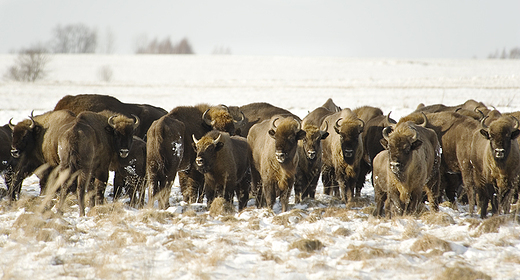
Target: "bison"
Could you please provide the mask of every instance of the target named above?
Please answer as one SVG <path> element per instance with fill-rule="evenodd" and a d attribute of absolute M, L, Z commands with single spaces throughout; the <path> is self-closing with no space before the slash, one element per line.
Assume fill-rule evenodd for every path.
<path fill-rule="evenodd" d="M 202 189 L 204 177 L 194 166 L 196 155 L 195 150 L 185 147 L 191 147 L 193 142 L 192 135 L 199 139 L 212 129 L 230 133 L 232 136 L 235 132 L 235 126 L 240 126 L 242 119 L 237 121 L 231 116 L 227 107 L 223 106 L 211 106 L 207 104 L 200 104 L 195 106 L 180 106 L 173 109 L 167 114 L 152 124 L 150 128 L 147 143 L 147 182 L 150 196 L 149 205 L 151 205 L 155 199 L 159 199 L 159 208 L 164 209 L 169 207 L 168 197 L 171 186 L 175 178 L 175 174 L 179 171 L 179 180 L 185 201 L 192 203 L 200 200 L 203 194 Z"/>
<path fill-rule="evenodd" d="M 111 162 L 110 169 L 111 171 L 115 171 L 115 175 L 113 185 L 114 189 L 112 195 L 114 200 L 118 199 L 124 193 L 128 194 L 130 198 L 130 205 L 135 206 L 142 206 L 144 202 L 146 171 L 146 147 L 147 143 L 139 137 L 134 136 L 132 146 L 127 157 L 123 158 L 119 156 L 116 162 Z"/>
<path fill-rule="evenodd" d="M 237 134 L 243 137 L 247 137 L 248 133 L 250 129 L 253 125 L 269 119 L 275 115 L 292 116 L 293 114 L 287 110 L 273 105 L 265 102 L 255 102 L 257 103 L 252 103 L 241 106 L 240 107 L 234 106 L 229 107 L 229 111 L 234 118 L 238 119 L 243 118 L 243 121 L 237 130 Z"/>
<path fill-rule="evenodd" d="M 12 130 L 10 125 L 6 124 L 0 128 L 0 173 L 4 179 L 6 187 L 8 187 L 12 179 L 14 169 L 18 161 L 12 157 L 11 154 Z"/>
<path fill-rule="evenodd" d="M 381 145 L 386 149 L 376 155 L 373 162 L 373 179 L 376 207 L 374 214 L 382 217 L 384 207 L 387 218 L 393 215 L 413 214 L 420 210 L 417 206 L 423 201 L 422 196 L 423 192 L 427 193 L 430 204 L 434 210 L 438 209 L 435 193 L 439 186 L 440 180 L 440 146 L 436 133 L 431 129 L 425 128 L 426 122 L 421 127 L 410 121 L 393 126 L 386 126 L 382 133 Z"/>
<path fill-rule="evenodd" d="M 362 133 L 364 129 L 365 123 L 360 119 L 350 109 L 346 108 L 341 111 L 328 116 L 323 120 L 330 124 L 328 128 L 329 136 L 323 142 L 323 159 L 322 179 L 324 187 L 324 193 L 339 196 L 341 191 L 341 196 L 345 203 L 351 202 L 353 197 L 353 192 L 359 176 L 361 162 L 363 159 L 363 152 Z"/>
<path fill-rule="evenodd" d="M 76 117 L 75 114 L 67 110 L 61 110 L 57 111 L 51 111 L 34 117 L 32 112 L 30 117 L 14 125 L 10 123 L 12 134 L 11 154 L 18 162 L 13 172 L 13 177 L 9 185 L 10 200 L 17 199 L 21 189 L 22 181 L 34 172 L 41 166 L 43 170 L 37 174 L 40 179 L 40 193 L 45 195 L 48 178 L 54 167 L 58 166 L 59 162 L 58 151 L 58 141 L 59 137 L 64 131 L 63 126 L 74 121 Z"/>
<path fill-rule="evenodd" d="M 156 120 L 167 114 L 167 111 L 158 107 L 146 104 L 141 104 L 123 103 L 116 98 L 108 95 L 90 94 L 82 94 L 74 96 L 67 95 L 60 99 L 53 110 L 61 110 L 66 109 L 71 111 L 76 114 L 86 111 L 100 112 L 106 110 L 111 111 L 115 113 L 122 114 L 130 118 L 134 115 L 140 119 L 141 123 L 135 134 L 137 136 L 144 139 L 148 129 L 154 120 Z"/>
<path fill-rule="evenodd" d="M 207 133 L 202 138 L 198 139 L 193 135 L 192 136 L 194 142 L 193 147 L 197 154 L 195 161 L 197 170 L 204 175 L 204 187 L 207 200 L 207 204 L 209 207 L 216 196 L 223 196 L 227 202 L 233 203 L 233 196 L 235 193 L 239 203 L 239 211 L 246 207 L 249 197 L 250 171 L 250 165 L 252 161 L 252 153 L 248 143 L 244 137 L 236 136 L 231 136 L 227 133 L 214 130 Z"/>
<path fill-rule="evenodd" d="M 58 173 L 68 172 L 73 179 L 70 187 L 67 181 L 61 187 L 60 203 L 58 209 L 61 209 L 69 190 L 77 191 L 80 216 L 85 216 L 85 190 L 94 191 L 94 198 L 90 199 L 90 207 L 104 203 L 104 195 L 109 173 L 109 166 L 120 158 L 127 158 L 132 147 L 134 131 L 139 126 L 139 119 L 134 116 L 135 120 L 128 118 L 123 115 L 115 115 L 108 117 L 100 113 L 86 111 L 79 114 L 74 121 L 63 126 L 64 131 L 58 136 L 58 150 L 59 164 Z"/>
<path fill-rule="evenodd" d="M 259 208 L 265 204 L 272 209 L 278 195 L 284 212 L 288 209 L 288 202 L 295 179 L 299 159 L 297 142 L 305 137 L 306 132 L 301 129 L 301 121 L 293 116 L 281 116 L 275 115 L 269 120 L 264 121 L 251 127 L 247 139 L 253 154 L 253 163 L 251 171 L 253 186 L 256 190 L 256 204 Z"/>

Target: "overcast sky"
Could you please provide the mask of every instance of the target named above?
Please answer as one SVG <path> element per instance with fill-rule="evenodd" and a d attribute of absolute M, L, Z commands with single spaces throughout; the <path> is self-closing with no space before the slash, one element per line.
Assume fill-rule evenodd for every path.
<path fill-rule="evenodd" d="M 432 1 L 410 0 L 358 0 L 322 0 L 318 1 L 298 0 L 289 1 L 277 0 L 191 0 L 187 1 L 99 0 L 78 1 L 74 0 L 0 0 L 0 54 L 50 40 L 53 28 L 59 25 L 82 23 L 97 29 L 101 45 L 109 29 L 115 35 L 114 52 L 122 54 L 135 53 L 137 40 L 145 35 L 150 40 L 154 38 L 161 40 L 169 36 L 174 43 L 186 37 L 197 54 L 210 54 L 218 46 L 229 47 L 232 54 L 241 55 L 339 56 L 348 57 L 427 58 L 484 58 L 497 49 L 520 47 L 520 0 L 436 0 Z"/>

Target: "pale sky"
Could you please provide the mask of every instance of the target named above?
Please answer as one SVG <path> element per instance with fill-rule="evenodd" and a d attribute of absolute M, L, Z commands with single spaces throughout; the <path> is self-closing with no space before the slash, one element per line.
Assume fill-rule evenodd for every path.
<path fill-rule="evenodd" d="M 0 0 L 0 54 L 48 41 L 52 38 L 52 29 L 58 25 L 82 23 L 97 29 L 101 45 L 109 28 L 114 35 L 114 54 L 130 54 L 135 52 L 138 38 L 146 34 L 147 39 L 171 37 L 172 42 L 177 42 L 186 36 L 196 54 L 211 54 L 216 46 L 228 47 L 234 55 L 269 55 L 409 58 L 484 58 L 497 50 L 520 47 L 520 0 L 438 0 L 432 1 L 410 0 L 343 0 L 322 0 L 318 1 L 300 0 L 283 1 L 267 0 L 191 0 L 187 1 L 99 0 L 78 1 L 74 0 Z"/>

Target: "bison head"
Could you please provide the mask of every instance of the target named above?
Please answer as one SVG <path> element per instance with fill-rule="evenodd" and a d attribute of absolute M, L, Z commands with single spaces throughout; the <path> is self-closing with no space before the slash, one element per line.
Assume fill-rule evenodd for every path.
<path fill-rule="evenodd" d="M 33 112 L 31 112 L 31 115 L 28 120 L 21 121 L 16 126 L 11 123 L 12 119 L 10 119 L 9 124 L 12 131 L 11 156 L 14 158 L 18 158 L 22 155 L 20 154 L 30 151 L 35 147 L 39 133 L 44 129 L 41 125 L 34 121 Z"/>
<path fill-rule="evenodd" d="M 139 125 L 140 121 L 138 117 L 134 115 L 132 115 L 134 119 L 132 119 L 122 115 L 115 115 L 108 118 L 107 132 L 113 136 L 113 143 L 115 150 L 119 155 L 122 159 L 127 157 L 132 146 L 134 133 Z"/>
<path fill-rule="evenodd" d="M 363 132 L 365 123 L 364 121 L 358 118 L 346 118 L 348 119 L 339 118 L 336 122 L 334 126 L 334 130 L 340 136 L 341 149 L 343 156 L 344 160 L 348 165 L 354 163 L 356 151 L 361 144 L 362 146 L 361 137 L 361 133 Z"/>
<path fill-rule="evenodd" d="M 508 155 L 511 150 L 511 142 L 515 140 L 520 134 L 520 132 L 518 129 L 519 125 L 519 121 L 515 118 L 501 117 L 495 120 L 490 123 L 489 128 L 485 123 L 487 116 L 481 120 L 481 126 L 480 133 L 485 139 L 489 140 L 490 147 L 493 154 L 494 160 L 501 161 L 507 159 Z"/>
<path fill-rule="evenodd" d="M 208 109 L 203 113 L 202 118 L 205 124 L 213 130 L 217 130 L 227 132 L 231 135 L 234 135 L 236 127 L 241 127 L 245 119 L 244 115 L 241 111 L 242 119 L 238 121 L 233 119 L 232 115 L 230 113 L 226 105 L 221 105 Z"/>
<path fill-rule="evenodd" d="M 321 130 L 313 125 L 304 125 L 303 129 L 306 133 L 306 136 L 302 140 L 303 148 L 305 152 L 307 159 L 312 161 L 317 159 L 317 155 L 321 154 L 321 140 L 328 138 L 329 133 L 327 132 L 328 124 L 329 123 L 325 122 L 325 129 Z"/>
<path fill-rule="evenodd" d="M 197 154 L 195 161 L 196 167 L 201 173 L 206 173 L 212 170 L 215 163 L 216 157 L 216 153 L 221 150 L 224 146 L 224 144 L 221 140 L 222 136 L 221 132 L 215 130 L 208 133 L 199 140 L 196 139 L 195 135 L 192 135 L 193 143 L 193 147 Z"/>
<path fill-rule="evenodd" d="M 389 163 L 391 171 L 399 177 L 406 170 L 407 166 L 411 161 L 413 151 L 418 149 L 422 145 L 422 141 L 418 137 L 417 130 L 412 126 L 405 123 L 396 127 L 394 133 L 394 126 L 389 126 L 385 127 L 382 132 L 383 136 L 382 143 L 388 151 L 389 157 Z M 386 146 L 383 144 L 386 143 Z"/>
<path fill-rule="evenodd" d="M 274 139 L 275 143 L 275 156 L 277 161 L 281 164 L 287 163 L 291 162 L 295 155 L 297 150 L 297 142 L 302 139 L 306 136 L 306 132 L 301 129 L 301 122 L 291 117 L 282 119 L 276 124 L 279 119 L 277 116 L 272 122 L 268 134 Z"/>

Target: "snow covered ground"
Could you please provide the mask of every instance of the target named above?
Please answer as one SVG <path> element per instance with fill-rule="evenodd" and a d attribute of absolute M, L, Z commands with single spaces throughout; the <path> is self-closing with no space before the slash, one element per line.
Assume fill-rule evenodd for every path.
<path fill-rule="evenodd" d="M 172 207 L 164 212 L 154 209 L 132 209 L 119 202 L 91 209 L 87 217 L 79 218 L 76 204 L 71 201 L 69 210 L 61 217 L 51 208 L 42 210 L 37 177 L 33 176 L 23 182 L 24 199 L 13 208 L 0 204 L 0 272 L 2 279 L 343 279 L 520 279 L 520 225 L 504 215 L 483 220 L 468 214 L 467 207 L 459 205 L 458 210 L 442 205 L 440 213 L 427 213 L 417 217 L 378 219 L 371 216 L 374 199 L 370 180 L 365 183 L 361 200 L 351 209 L 323 194 L 320 184 L 316 200 L 290 206 L 291 211 L 281 214 L 279 205 L 272 211 L 250 207 L 240 213 L 216 215 L 203 204 L 184 206 L 177 186 L 173 188 L 170 199 Z M 0 124 L 25 119 L 33 109 L 36 115 L 52 109 L 57 101 L 66 94 L 95 93 L 112 95 L 124 102 L 151 104 L 169 110 L 177 106 L 201 103 L 237 105 L 263 101 L 285 108 L 302 117 L 331 98 L 341 107 L 377 106 L 396 119 L 413 111 L 419 103 L 456 105 L 472 98 L 505 112 L 520 110 L 520 60 L 437 60 L 365 59 L 317 57 L 177 56 L 143 55 L 139 56 L 57 55 L 50 58 L 48 77 L 35 83 L 0 81 Z M 15 55 L 0 55 L 0 76 L 14 63 Z M 102 81 L 100 70 L 108 66 L 114 74 L 110 82 Z"/>

